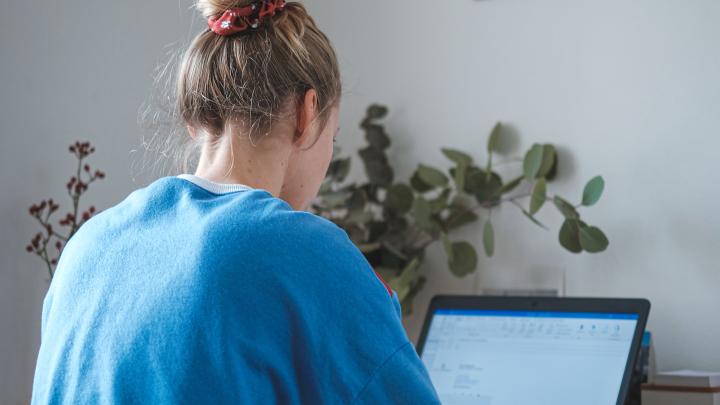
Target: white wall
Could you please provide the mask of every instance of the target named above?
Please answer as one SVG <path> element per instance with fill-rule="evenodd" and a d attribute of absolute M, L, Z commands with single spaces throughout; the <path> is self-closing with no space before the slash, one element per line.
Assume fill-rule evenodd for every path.
<path fill-rule="evenodd" d="M 141 132 L 137 123 L 138 110 L 148 94 L 154 68 L 172 41 L 185 41 L 190 33 L 199 31 L 202 21 L 187 9 L 192 2 L 118 1 L 87 1 L 71 0 L 62 2 L 13 0 L 4 2 L 0 14 L 0 182 L 3 190 L 0 194 L 0 405 L 28 403 L 39 339 L 40 304 L 48 286 L 44 265 L 41 260 L 24 252 L 24 248 L 38 228 L 26 211 L 30 204 L 48 197 L 59 199 L 65 194 L 64 185 L 72 172 L 74 162 L 66 147 L 75 140 L 91 140 L 99 150 L 90 162 L 108 173 L 108 178 L 89 191 L 87 202 L 105 208 L 117 202 L 138 185 L 133 183 L 130 169 L 131 151 L 138 146 Z"/>
<path fill-rule="evenodd" d="M 660 368 L 690 367 L 720 369 L 720 217 L 718 206 L 720 192 L 714 183 L 720 145 L 720 2 L 712 0 L 618 0 L 592 1 L 587 0 L 381 1 L 306 1 L 333 41 L 341 56 L 347 91 L 343 107 L 341 143 L 348 152 L 363 141 L 356 127 L 365 105 L 376 100 L 390 105 L 393 113 L 387 122 L 397 144 L 391 152 L 401 175 L 408 175 L 419 161 L 446 166 L 438 148 L 448 145 L 474 151 L 482 160 L 486 136 L 497 119 L 511 124 L 518 136 L 519 152 L 534 142 L 549 141 L 561 148 L 563 178 L 551 188 L 578 201 L 585 181 L 599 173 L 607 180 L 606 195 L 599 205 L 585 211 L 586 218 L 606 230 L 612 242 L 605 254 L 575 256 L 560 249 L 555 237 L 561 218 L 548 207 L 539 216 L 556 230 L 549 234 L 531 224 L 512 206 L 493 217 L 498 238 L 496 258 L 481 260 L 481 270 L 473 280 L 456 279 L 448 273 L 438 248 L 424 268 L 431 284 L 417 300 L 417 311 L 410 321 L 413 336 L 418 331 L 429 297 L 438 292 L 472 293 L 483 287 L 559 287 L 565 271 L 568 295 L 648 297 L 653 304 L 649 328 L 654 334 Z M 477 228 L 464 233 L 480 246 Z"/>
<path fill-rule="evenodd" d="M 720 309 L 719 216 L 715 207 L 720 195 L 712 181 L 720 140 L 720 45 L 720 2 L 709 0 L 674 1 L 502 0 L 437 2 L 400 0 L 329 1 L 309 0 L 305 2 L 334 41 L 342 60 L 347 92 L 343 104 L 341 144 L 349 151 L 361 142 L 356 125 L 366 104 L 380 100 L 393 108 L 388 122 L 396 143 L 393 152 L 401 175 L 408 175 L 418 161 L 445 165 L 438 148 L 447 145 L 473 150 L 481 159 L 485 136 L 496 119 L 513 125 L 522 149 L 534 141 L 551 141 L 561 147 L 565 173 L 554 190 L 578 194 L 585 180 L 601 172 L 609 183 L 604 201 L 586 213 L 587 219 L 604 227 L 611 239 L 611 250 L 599 256 L 573 256 L 559 249 L 554 236 L 534 227 L 512 209 L 503 209 L 494 220 L 499 237 L 496 258 L 482 261 L 477 278 L 458 280 L 448 275 L 437 248 L 424 268 L 432 283 L 418 299 L 416 315 L 409 321 L 416 332 L 427 301 L 434 292 L 471 293 L 481 286 L 555 286 L 565 271 L 569 295 L 646 296 L 654 302 L 650 328 L 655 334 L 660 367 L 720 368 L 720 321 L 715 312 Z M 65 176 L 72 168 L 72 158 L 63 151 L 75 139 L 92 139 L 99 151 L 94 160 L 110 177 L 89 194 L 88 201 L 105 208 L 139 185 L 131 180 L 130 151 L 138 145 L 137 111 L 150 90 L 152 71 L 168 44 L 199 30 L 203 22 L 187 11 L 190 1 L 65 2 L 61 5 L 17 0 L 6 3 L 0 16 L 0 172 L 4 192 L 0 194 L 0 404 L 27 403 L 39 338 L 39 312 L 46 285 L 42 263 L 22 250 L 36 229 L 25 208 L 42 197 L 62 195 Z M 559 217 L 548 209 L 540 218 L 557 226 Z M 472 228 L 463 235 L 477 239 Z"/>

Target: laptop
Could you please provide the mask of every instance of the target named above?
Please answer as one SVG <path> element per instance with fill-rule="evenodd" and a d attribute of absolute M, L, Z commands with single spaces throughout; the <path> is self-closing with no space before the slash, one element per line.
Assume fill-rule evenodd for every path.
<path fill-rule="evenodd" d="M 417 350 L 444 405 L 608 405 L 624 403 L 632 371 L 640 346 L 650 307 L 648 300 L 639 299 L 553 298 L 465 296 L 436 296 L 431 301 L 418 344 Z"/>

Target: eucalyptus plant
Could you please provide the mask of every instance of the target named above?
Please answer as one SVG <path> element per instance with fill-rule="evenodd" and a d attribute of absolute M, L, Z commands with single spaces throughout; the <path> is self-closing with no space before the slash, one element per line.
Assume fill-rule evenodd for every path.
<path fill-rule="evenodd" d="M 502 124 L 498 123 L 489 135 L 486 148 L 487 160 L 484 164 L 477 163 L 469 153 L 444 147 L 441 151 L 452 165 L 447 171 L 421 163 L 407 181 L 397 181 L 386 152 L 392 143 L 382 123 L 388 112 L 385 106 L 371 105 L 360 125 L 368 144 L 357 152 L 364 165 L 366 179 L 359 182 L 346 181 L 351 167 L 352 157 L 335 155 L 313 208 L 316 213 L 332 221 L 345 230 L 373 267 L 397 293 L 405 314 L 412 312 L 412 300 L 423 287 L 426 280 L 418 271 L 428 246 L 437 242 L 441 243 L 447 256 L 448 269 L 456 276 L 463 277 L 475 271 L 479 262 L 475 247 L 468 242 L 451 238 L 453 231 L 470 224 L 481 223 L 483 252 L 490 258 L 495 253 L 495 228 L 492 221 L 491 211 L 506 203 L 516 206 L 532 223 L 548 230 L 535 216 L 545 205 L 554 205 L 565 218 L 558 232 L 560 245 L 572 253 L 595 253 L 604 251 L 610 242 L 598 227 L 589 225 L 581 219 L 579 209 L 596 204 L 603 193 L 604 181 L 599 175 L 586 184 L 580 204 L 572 204 L 568 199 L 548 193 L 548 185 L 555 177 L 559 160 L 555 147 L 550 144 L 533 144 L 522 160 L 522 173 L 506 181 L 495 171 L 494 160 L 504 133 Z"/>

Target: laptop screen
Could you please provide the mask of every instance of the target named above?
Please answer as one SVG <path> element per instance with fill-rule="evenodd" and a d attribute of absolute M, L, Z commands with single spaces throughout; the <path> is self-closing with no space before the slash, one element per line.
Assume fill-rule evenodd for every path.
<path fill-rule="evenodd" d="M 507 310 L 439 309 L 434 312 L 421 356 L 441 400 L 446 405 L 470 404 L 493 405 L 536 404 L 572 405 L 579 404 L 614 404 L 617 400 L 638 320 L 638 314 L 522 311 Z"/>

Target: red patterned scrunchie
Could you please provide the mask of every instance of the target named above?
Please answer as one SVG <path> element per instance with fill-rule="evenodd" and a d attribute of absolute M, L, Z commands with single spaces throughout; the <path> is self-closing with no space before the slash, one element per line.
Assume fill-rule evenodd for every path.
<path fill-rule="evenodd" d="M 247 6 L 234 8 L 225 11 L 221 16 L 208 18 L 208 28 L 215 33 L 222 36 L 228 36 L 245 31 L 250 28 L 254 29 L 259 27 L 265 20 L 274 16 L 277 11 L 283 10 L 286 4 L 285 0 L 263 0 L 254 2 Z"/>

